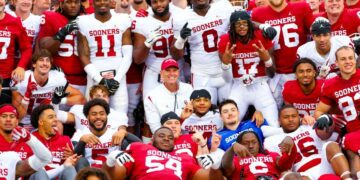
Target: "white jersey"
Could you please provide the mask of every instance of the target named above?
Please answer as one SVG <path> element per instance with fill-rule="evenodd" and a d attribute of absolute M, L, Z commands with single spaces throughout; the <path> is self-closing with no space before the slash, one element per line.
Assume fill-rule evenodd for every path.
<path fill-rule="evenodd" d="M 188 118 L 184 120 L 184 121 L 181 126 L 181 129 L 186 133 L 194 132 L 197 131 L 202 132 L 211 133 L 214 131 L 218 131 L 222 129 L 223 127 L 223 122 L 220 117 L 220 115 L 218 112 L 208 111 L 204 116 L 200 117 L 199 117 L 194 113 Z"/>
<path fill-rule="evenodd" d="M 41 104 L 49 104 L 51 101 L 54 92 L 56 88 L 64 87 L 66 85 L 67 81 L 63 72 L 60 72 L 56 70 L 50 70 L 49 72 L 48 79 L 47 83 L 43 86 L 41 86 L 37 85 L 37 89 L 33 91 L 32 90 L 32 95 L 29 101 L 27 112 L 26 116 L 21 120 L 22 123 L 26 125 L 30 124 L 30 117 L 32 110 Z M 23 96 L 24 96 L 28 85 L 28 81 L 30 77 L 32 82 L 36 82 L 32 70 L 28 70 L 25 72 L 25 76 L 23 81 L 17 84 L 15 84 L 15 87 L 17 87 L 17 91 Z"/>
<path fill-rule="evenodd" d="M 172 16 L 170 16 L 169 20 L 164 22 L 155 18 L 151 15 L 147 17 L 140 17 L 135 19 L 133 25 L 134 29 L 131 31 L 142 35 L 146 38 L 150 36 L 150 33 L 159 27 L 160 27 L 160 32 L 163 37 L 155 42 L 151 48 L 147 57 L 145 61 L 146 67 L 150 69 L 155 72 L 160 73 L 161 67 L 162 62 L 167 59 L 171 58 L 170 51 L 170 47 L 172 43 L 173 39 L 172 20 Z"/>
<path fill-rule="evenodd" d="M 98 137 L 101 143 L 100 144 L 90 145 L 86 144 L 85 149 L 85 157 L 89 162 L 92 167 L 102 167 L 102 164 L 106 162 L 106 158 L 112 151 L 119 150 L 119 146 L 113 146 L 111 142 L 113 134 L 117 132 L 116 131 L 112 129 L 107 129 L 105 133 L 102 136 Z M 86 130 L 77 130 L 73 136 L 71 140 L 74 141 L 78 142 L 82 136 L 88 134 L 92 134 L 90 130 L 88 129 L 84 129 Z"/>
<path fill-rule="evenodd" d="M 290 136 L 293 139 L 298 151 L 296 159 L 294 163 L 293 170 L 297 172 L 306 172 L 313 177 L 318 177 L 325 173 L 332 173 L 331 167 L 329 171 L 326 167 L 321 167 L 325 165 L 323 164 L 328 164 L 326 159 L 324 155 L 325 153 L 323 147 L 328 141 L 324 141 L 319 138 L 316 134 L 315 130 L 312 129 L 312 127 L 305 125 L 301 125 L 296 131 L 289 133 L 283 133 L 272 136 L 265 139 L 264 145 L 265 149 L 281 154 L 281 151 L 278 146 L 286 136 Z M 319 174 L 314 174 L 313 169 L 322 169 L 324 173 L 316 172 Z M 331 137 L 332 140 L 335 137 Z"/>
<path fill-rule="evenodd" d="M 27 34 L 31 40 L 31 44 L 34 45 L 35 43 L 34 39 L 35 40 L 39 32 L 40 25 L 41 19 L 41 17 L 37 15 L 30 13 L 30 16 L 24 20 L 22 22 L 23 26 L 26 30 Z"/>
<path fill-rule="evenodd" d="M 4 152 L 0 154 L 0 180 L 15 180 L 16 176 L 16 166 L 19 161 L 21 161 L 21 159 L 17 153 L 12 151 L 7 151 L 9 152 Z"/>
<path fill-rule="evenodd" d="M 126 115 L 126 114 L 113 110 L 115 109 L 110 108 L 110 112 L 108 116 L 107 128 L 112 129 L 117 131 L 119 127 L 123 125 L 126 126 L 128 125 L 128 118 Z M 73 106 L 72 106 L 69 112 L 73 114 L 75 118 L 75 129 L 77 130 L 81 130 L 88 129 L 89 127 L 89 122 L 83 113 L 83 105 L 75 105 Z"/>
<path fill-rule="evenodd" d="M 131 23 L 129 15 L 122 13 L 121 14 L 113 13 L 110 19 L 106 22 L 102 22 L 96 19 L 94 14 L 80 16 L 77 21 L 81 34 L 86 37 L 90 50 L 90 61 L 95 65 L 97 70 L 102 74 L 102 72 L 108 72 L 112 71 L 114 76 L 122 63 L 122 42 L 123 34 L 131 25 Z"/>
<path fill-rule="evenodd" d="M 210 76 L 220 76 L 222 72 L 221 65 L 221 61 L 218 55 L 218 41 L 221 35 L 227 33 L 229 26 L 229 20 L 230 16 L 233 11 L 233 8 L 229 2 L 224 0 L 212 4 L 205 16 L 201 16 L 196 13 L 191 9 L 188 9 L 178 15 L 174 16 L 173 21 L 173 28 L 175 37 L 180 37 L 180 31 L 187 21 L 188 23 L 188 28 L 192 29 L 191 35 L 187 40 L 190 45 L 191 63 L 191 72 L 195 74 Z"/>
<path fill-rule="evenodd" d="M 311 41 L 304 44 L 298 48 L 297 53 L 298 58 L 308 58 L 312 60 L 316 65 L 317 66 L 317 70 L 319 70 L 322 65 L 323 65 L 327 60 L 329 65 L 333 70 L 336 66 L 335 63 L 336 58 L 335 55 L 336 50 L 342 46 L 349 46 L 353 47 L 352 42 L 348 36 L 332 36 L 331 39 L 331 47 L 330 51 L 327 55 L 326 57 L 320 55 L 316 49 L 315 41 Z"/>

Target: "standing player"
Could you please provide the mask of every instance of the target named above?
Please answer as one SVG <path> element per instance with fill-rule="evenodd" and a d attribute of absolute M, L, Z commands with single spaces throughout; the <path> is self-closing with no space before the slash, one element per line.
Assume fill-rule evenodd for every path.
<path fill-rule="evenodd" d="M 107 158 L 105 169 L 109 172 L 113 179 L 123 179 L 127 177 L 132 180 L 137 179 L 141 180 L 146 179 L 157 179 L 165 177 L 169 179 L 209 179 L 210 175 L 214 178 L 222 179 L 221 173 L 211 168 L 211 171 L 202 169 L 198 166 L 193 158 L 186 153 L 176 154 L 174 150 L 174 136 L 171 129 L 164 127 L 160 127 L 154 134 L 151 144 L 134 143 L 128 146 L 126 153 L 122 151 L 110 154 Z M 115 166 L 116 163 L 121 166 Z"/>
<path fill-rule="evenodd" d="M 344 0 L 325 0 L 325 11 L 327 11 L 320 14 L 319 15 L 319 16 L 327 18 L 330 22 L 331 26 L 331 35 L 349 36 L 353 34 L 353 33 L 357 33 L 360 32 L 360 17 L 359 10 L 357 9 L 348 9 L 344 8 Z"/>
<path fill-rule="evenodd" d="M 19 127 L 14 128 L 10 130 L 12 123 L 8 123 L 11 122 L 18 121 L 18 114 L 16 110 L 13 106 L 9 105 L 5 105 L 0 107 L 0 136 L 10 136 L 14 142 L 13 145 L 16 144 L 26 143 L 31 149 L 34 154 L 31 156 L 22 160 L 19 154 L 15 152 L 10 150 L 6 152 L 2 152 L 0 155 L 0 179 L 14 180 L 20 177 L 25 177 L 30 175 L 42 169 L 46 165 L 51 162 L 52 157 L 50 151 L 35 137 L 23 128 Z M 37 177 L 40 178 L 46 178 L 44 177 Z"/>
<path fill-rule="evenodd" d="M 226 33 L 229 25 L 229 21 L 230 13 L 234 10 L 229 1 L 223 1 L 223 0 L 210 4 L 209 0 L 203 1 L 191 0 L 192 8 L 174 17 L 173 22 L 174 38 L 172 47 L 171 48 L 171 54 L 176 59 L 182 59 L 184 52 L 184 46 L 186 42 L 189 43 L 189 46 L 191 62 L 192 84 L 195 89 L 205 89 L 210 92 L 212 99 L 212 104 L 217 104 L 217 102 L 227 98 L 230 88 L 229 84 L 225 83 L 221 66 L 221 61 L 218 55 L 218 46 L 217 44 L 220 36 Z"/>
<path fill-rule="evenodd" d="M 54 61 L 54 65 L 61 68 L 64 72 L 66 78 L 69 83 L 74 87 L 78 88 L 84 95 L 87 81 L 86 78 L 86 74 L 79 58 L 77 49 L 75 41 L 76 41 L 76 33 L 77 27 L 74 21 L 80 13 L 80 0 L 65 0 L 60 2 L 59 8 L 57 12 L 47 11 L 42 15 L 42 17 L 38 39 L 39 44 L 40 48 L 43 48 L 49 50 L 53 56 Z"/>
<path fill-rule="evenodd" d="M 257 110 L 262 112 L 265 118 L 271 126 L 278 127 L 277 115 L 277 106 L 267 82 L 268 79 L 265 72 L 267 67 L 272 67 L 273 62 L 269 53 L 272 47 L 272 44 L 270 40 L 264 38 L 260 30 L 255 30 L 250 18 L 250 17 L 246 11 L 236 11 L 231 14 L 230 21 L 230 29 L 228 33 L 220 37 L 219 48 L 219 55 L 223 64 L 227 65 L 231 64 L 233 77 L 234 78 L 229 98 L 235 100 L 238 105 L 240 112 L 246 112 L 249 106 L 250 105 L 254 105 Z M 243 119 L 245 113 L 240 113 L 240 119 Z"/>
<path fill-rule="evenodd" d="M 130 29 L 131 23 L 129 16 L 126 14 L 112 14 L 110 11 L 110 0 L 94 0 L 94 14 L 79 17 L 77 22 L 79 27 L 78 38 L 78 44 L 79 56 L 85 68 L 84 69 L 87 73 L 87 93 L 94 84 L 103 84 L 108 87 L 110 92 L 114 96 L 110 98 L 110 106 L 116 110 L 127 114 L 128 98 L 126 84 L 126 74 L 132 62 L 132 45 Z"/>
<path fill-rule="evenodd" d="M 146 68 L 144 76 L 143 85 L 143 98 L 153 89 L 157 86 L 161 84 L 161 79 L 158 77 L 160 76 L 161 64 L 164 60 L 171 58 L 170 50 L 170 46 L 172 42 L 173 38 L 172 21 L 173 13 L 169 13 L 169 1 L 153 1 L 149 1 L 154 15 L 149 15 L 148 17 L 140 18 L 135 19 L 136 23 L 132 24 L 135 26 L 133 30 L 134 34 L 134 46 L 133 57 L 135 63 L 140 64 L 145 62 Z"/>
<path fill-rule="evenodd" d="M 14 86 L 17 87 L 18 91 L 13 91 L 13 103 L 17 108 L 18 106 L 19 116 L 21 120 L 21 124 L 30 128 L 31 130 L 30 120 L 30 116 L 33 109 L 34 108 L 41 104 L 49 104 L 53 98 L 58 99 L 59 96 L 53 94 L 64 92 L 68 92 L 71 94 L 69 96 L 61 99 L 58 103 L 69 105 L 79 104 L 83 104 L 85 100 L 84 96 L 80 92 L 80 91 L 68 85 L 63 73 L 56 70 L 51 70 L 52 64 L 52 57 L 49 51 L 43 49 L 39 51 L 39 53 L 34 55 L 32 61 L 32 65 L 34 70 L 30 70 L 26 71 L 25 76 L 25 80 L 21 82 L 14 82 Z"/>
<path fill-rule="evenodd" d="M 360 71 L 356 69 L 356 63 L 354 50 L 348 46 L 343 46 L 338 49 L 335 53 L 336 59 L 335 63 L 339 69 L 340 73 L 339 75 L 331 79 L 325 81 L 321 91 L 320 101 L 316 108 L 314 115 L 316 119 L 322 115 L 329 112 L 332 107 L 337 107 L 342 113 L 344 117 L 345 121 L 345 125 L 348 132 L 352 132 L 360 130 L 360 122 L 358 113 L 360 109 L 360 89 L 357 88 L 359 84 L 358 80 L 360 77 Z"/>
<path fill-rule="evenodd" d="M 314 116 L 313 118 L 316 106 L 319 101 L 321 90 L 324 80 L 316 79 L 316 67 L 315 63 L 311 60 L 307 58 L 301 58 L 295 62 L 293 70 L 294 74 L 295 74 L 296 80 L 291 80 L 286 82 L 282 93 L 284 100 L 284 104 L 290 104 L 296 108 L 299 113 L 300 117 L 304 120 L 308 122 L 315 122 Z"/>
<path fill-rule="evenodd" d="M 292 72 L 292 66 L 297 59 L 296 54 L 297 48 L 306 42 L 308 32 L 313 21 L 313 17 L 312 12 L 309 6 L 306 2 L 296 3 L 291 3 L 284 0 L 269 0 L 269 6 L 256 8 L 252 11 L 252 20 L 261 23 L 265 23 L 270 25 L 277 30 L 277 34 L 274 40 L 274 52 L 273 52 L 276 71 L 276 75 L 268 82 L 273 93 L 275 100 L 279 108 L 283 102 L 281 95 L 281 92 L 284 84 L 287 80 L 294 79 Z"/>
<path fill-rule="evenodd" d="M 334 72 L 338 71 L 338 70 L 335 64 L 335 52 L 339 47 L 344 46 L 348 46 L 353 47 L 353 44 L 348 36 L 331 36 L 331 30 L 330 23 L 325 19 L 323 20 L 318 20 L 313 23 L 311 27 L 311 32 L 313 41 L 304 44 L 298 48 L 297 53 L 298 58 L 308 58 L 312 60 L 316 65 L 317 70 L 319 70 L 319 74 L 320 78 L 329 78 L 334 76 L 337 74 L 332 74 L 327 77 L 330 72 Z"/>
<path fill-rule="evenodd" d="M 317 179 L 324 174 L 332 174 L 334 173 L 344 179 L 349 178 L 350 176 L 349 167 L 348 162 L 342 152 L 340 146 L 336 143 L 329 140 L 337 138 L 334 133 L 332 137 L 327 137 L 327 140 L 322 140 L 318 134 L 324 134 L 328 131 L 324 129 L 320 129 L 315 126 L 315 130 L 309 126 L 300 124 L 300 117 L 295 107 L 291 105 L 285 105 L 280 110 L 279 121 L 284 133 L 280 133 L 276 135 L 266 138 L 264 144 L 265 149 L 271 149 L 272 151 L 280 153 L 281 151 L 278 145 L 279 145 L 284 137 L 289 136 L 293 139 L 297 148 L 297 156 L 295 160 L 293 170 L 297 172 L 304 172 L 309 175 L 313 179 Z"/>
<path fill-rule="evenodd" d="M 0 76 L 2 76 L 4 80 L 3 85 L 5 87 L 9 87 L 10 82 L 12 78 L 18 81 L 24 81 L 24 76 L 25 70 L 29 64 L 31 57 L 32 50 L 31 45 L 26 32 L 22 25 L 21 20 L 10 15 L 5 12 L 5 0 L 0 0 L 0 61 L 2 62 L 0 68 Z M 7 103 L 11 103 L 11 92 L 7 90 L 4 90 L 2 95 L 0 98 L 0 104 Z M 19 49 L 22 56 L 21 57 L 17 65 L 15 61 L 15 48 Z"/>
<path fill-rule="evenodd" d="M 296 147 L 293 140 L 288 136 L 284 138 L 280 144 L 282 150 L 281 153 L 281 157 L 278 153 L 265 151 L 263 145 L 261 142 L 258 135 L 253 131 L 243 131 L 238 137 L 235 143 L 226 152 L 223 157 L 221 166 L 225 176 L 231 179 L 237 180 L 238 179 L 259 179 L 262 177 L 266 177 L 272 179 L 277 179 L 281 177 L 281 172 L 287 170 L 291 168 L 296 157 Z M 236 154 L 238 156 L 233 156 Z"/>

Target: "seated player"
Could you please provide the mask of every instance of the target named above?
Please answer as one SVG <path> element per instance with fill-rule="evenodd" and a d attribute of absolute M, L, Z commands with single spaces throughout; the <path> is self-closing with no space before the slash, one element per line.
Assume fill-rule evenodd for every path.
<path fill-rule="evenodd" d="M 224 176 L 230 179 L 261 179 L 260 177 L 267 179 L 276 179 L 280 178 L 282 171 L 290 169 L 292 165 L 295 160 L 297 151 L 293 139 L 287 136 L 283 139 L 280 145 L 282 150 L 280 154 L 281 156 L 277 153 L 264 150 L 263 146 L 256 132 L 252 131 L 243 131 L 238 137 L 235 143 L 226 152 L 223 157 L 222 162 L 222 169 Z M 233 156 L 236 154 L 238 156 Z"/>
<path fill-rule="evenodd" d="M 294 163 L 293 170 L 297 172 L 305 172 L 313 179 L 318 179 L 324 174 L 335 174 L 339 176 L 343 179 L 350 178 L 349 166 L 348 162 L 342 152 L 340 146 L 336 143 L 329 140 L 336 139 L 336 134 L 333 134 L 332 137 L 328 136 L 328 140 L 324 141 L 319 136 L 319 134 L 323 134 L 327 131 L 325 128 L 321 130 L 315 125 L 316 131 L 309 126 L 300 124 L 300 117 L 296 108 L 291 105 L 285 105 L 280 109 L 279 116 L 279 122 L 284 132 L 276 135 L 272 136 L 266 138 L 264 144 L 265 149 L 270 149 L 275 152 L 280 152 L 280 148 L 278 146 L 286 135 L 292 137 L 297 148 L 297 157 Z"/>
<path fill-rule="evenodd" d="M 201 169 L 196 163 L 194 159 L 186 153 L 178 154 L 174 151 L 174 136 L 171 129 L 165 127 L 161 127 L 156 130 L 152 139 L 152 144 L 132 143 L 128 148 L 126 153 L 121 151 L 112 153 L 108 156 L 105 166 L 103 168 L 107 170 L 112 177 L 112 179 L 123 179 L 126 177 L 130 179 L 142 180 L 145 179 L 158 179 L 162 178 L 171 179 L 209 179 L 210 175 L 214 178 L 222 179 L 221 173 L 212 167 L 210 170 Z M 118 166 L 114 165 L 118 164 Z"/>
<path fill-rule="evenodd" d="M 212 132 L 221 130 L 223 127 L 223 123 L 221 119 L 218 111 L 213 108 L 215 108 L 211 103 L 211 96 L 208 91 L 204 89 L 194 90 L 190 96 L 190 102 L 187 103 L 182 112 L 180 117 L 184 120 L 181 124 L 181 129 L 186 133 L 194 133 L 195 131 L 200 132 L 204 132 L 204 137 L 210 137 Z"/>

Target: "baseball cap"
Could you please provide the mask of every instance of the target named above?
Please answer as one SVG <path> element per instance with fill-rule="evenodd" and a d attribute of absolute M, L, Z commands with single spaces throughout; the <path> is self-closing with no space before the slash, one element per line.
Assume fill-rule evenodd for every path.
<path fill-rule="evenodd" d="M 171 111 L 165 114 L 161 117 L 161 124 L 163 125 L 166 121 L 175 119 L 180 121 L 180 117 L 175 113 Z"/>
<path fill-rule="evenodd" d="M 319 20 L 314 21 L 314 22 L 311 26 L 311 34 L 317 35 L 329 33 L 331 32 L 331 26 L 329 22 L 329 21 L 321 19 Z"/>
<path fill-rule="evenodd" d="M 211 96 L 209 92 L 208 91 L 204 89 L 199 89 L 201 90 L 194 90 L 190 96 L 190 100 L 191 100 L 203 97 L 211 100 Z"/>
<path fill-rule="evenodd" d="M 164 70 L 170 67 L 174 67 L 179 68 L 177 61 L 173 59 L 167 59 L 163 61 L 161 65 L 161 70 Z"/>
<path fill-rule="evenodd" d="M 7 104 L 1 107 L 0 108 L 0 115 L 2 115 L 4 113 L 12 113 L 16 115 L 16 117 L 18 117 L 18 113 L 17 110 L 11 105 Z"/>
<path fill-rule="evenodd" d="M 251 17 L 250 16 L 245 10 L 238 10 L 240 11 L 235 11 L 231 14 L 230 18 L 230 22 L 231 24 L 241 20 L 250 20 Z"/>

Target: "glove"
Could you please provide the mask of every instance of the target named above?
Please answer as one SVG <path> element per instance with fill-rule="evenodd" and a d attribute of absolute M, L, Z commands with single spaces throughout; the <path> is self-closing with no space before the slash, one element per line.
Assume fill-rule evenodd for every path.
<path fill-rule="evenodd" d="M 269 39 L 272 40 L 276 37 L 277 33 L 278 32 L 274 29 L 276 28 L 274 28 L 268 24 L 262 24 L 258 27 L 262 30 L 262 33 L 264 37 Z"/>
<path fill-rule="evenodd" d="M 26 128 L 20 127 L 19 126 L 15 128 L 12 131 L 12 139 L 15 141 L 21 142 L 25 142 L 29 141 L 31 137 L 30 132 L 25 129 Z"/>
<path fill-rule="evenodd" d="M 209 169 L 214 163 L 214 161 L 210 154 L 206 154 L 204 155 L 200 155 L 196 156 L 196 160 L 197 158 L 198 163 L 201 167 L 205 169 Z"/>
<path fill-rule="evenodd" d="M 70 33 L 75 30 L 78 30 L 78 28 L 77 24 L 75 20 L 74 20 L 72 21 L 71 21 L 58 31 L 54 37 L 52 37 L 56 40 L 60 40 L 58 41 L 62 42 L 64 41 L 66 36 Z"/>
<path fill-rule="evenodd" d="M 145 10 L 143 9 L 139 9 L 136 14 L 136 17 L 147 17 L 149 13 Z"/>
<path fill-rule="evenodd" d="M 243 86 L 247 86 L 250 85 L 254 82 L 255 78 L 252 74 L 245 74 L 240 78 L 241 82 L 245 85 Z"/>
<path fill-rule="evenodd" d="M 162 36 L 159 30 L 160 30 L 161 27 L 159 25 L 159 27 L 152 31 L 151 31 L 149 36 L 145 41 L 144 43 L 146 47 L 151 48 L 154 43 L 161 38 L 162 38 Z"/>
<path fill-rule="evenodd" d="M 110 96 L 114 95 L 117 90 L 119 87 L 119 82 L 113 79 L 107 79 L 103 78 L 100 82 L 99 84 L 103 85 L 108 88 L 109 92 L 110 92 Z"/>
<path fill-rule="evenodd" d="M 325 78 L 329 73 L 331 69 L 330 66 L 329 66 L 324 63 L 320 68 L 319 72 L 319 76 L 323 78 Z"/>
<path fill-rule="evenodd" d="M 29 76 L 27 87 L 27 88 L 24 95 L 23 99 L 23 103 L 28 104 L 30 99 L 32 95 L 32 91 L 37 90 L 37 86 L 36 82 L 34 82 L 30 79 L 32 79 L 32 76 Z"/>
<path fill-rule="evenodd" d="M 60 104 L 60 103 L 62 99 L 62 98 L 67 97 L 70 93 L 71 92 L 66 92 L 66 90 L 68 86 L 69 83 L 67 82 L 65 86 L 60 86 L 55 88 L 55 90 L 53 94 L 52 101 L 51 99 L 52 104 L 56 105 Z"/>
<path fill-rule="evenodd" d="M 319 118 L 318 118 L 313 126 L 313 129 L 318 129 L 323 130 L 324 128 L 328 129 L 333 123 L 333 121 L 330 115 L 326 114 L 321 115 Z"/>
<path fill-rule="evenodd" d="M 191 29 L 187 27 L 188 23 L 188 21 L 182 28 L 180 32 L 180 37 L 185 40 L 186 39 L 191 35 Z"/>
<path fill-rule="evenodd" d="M 114 166 L 116 162 L 119 166 L 123 166 L 126 162 L 134 162 L 134 160 L 131 155 L 123 151 L 118 150 L 114 150 L 116 151 L 111 152 L 107 158 L 107 160 L 106 162 L 109 167 L 114 167 Z"/>

